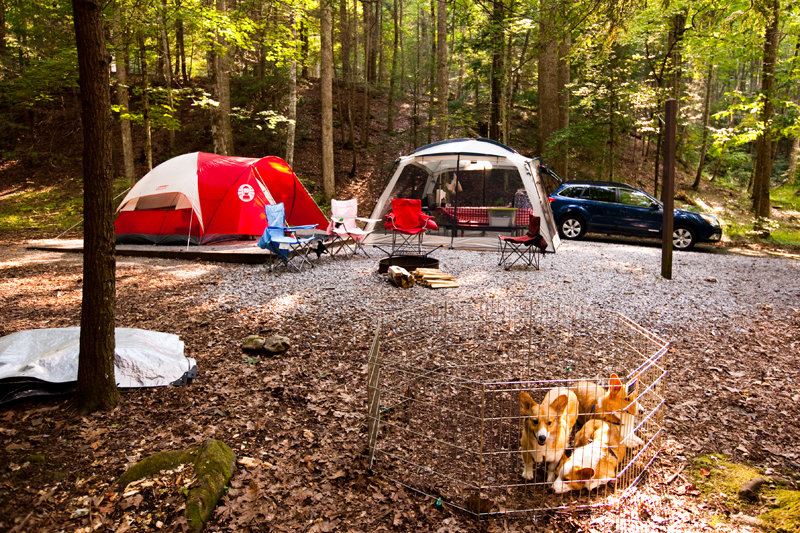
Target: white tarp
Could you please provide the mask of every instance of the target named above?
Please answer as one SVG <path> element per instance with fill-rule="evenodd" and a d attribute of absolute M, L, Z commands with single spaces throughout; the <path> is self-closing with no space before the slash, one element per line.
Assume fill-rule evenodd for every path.
<path fill-rule="evenodd" d="M 0 338 L 0 380 L 13 382 L 41 380 L 48 383 L 63 384 L 77 381 L 80 327 L 25 330 Z M 146 330 L 127 328 L 115 328 L 115 374 L 118 387 L 127 388 L 164 386 L 185 382 L 196 375 L 196 360 L 184 356 L 184 344 L 177 335 Z M 0 403 L 6 399 L 0 393 Z"/>

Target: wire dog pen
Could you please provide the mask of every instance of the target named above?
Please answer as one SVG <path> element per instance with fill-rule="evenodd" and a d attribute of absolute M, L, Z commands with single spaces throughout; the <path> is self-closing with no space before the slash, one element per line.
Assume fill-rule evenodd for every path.
<path fill-rule="evenodd" d="M 524 298 L 489 298 L 478 300 L 449 301 L 382 317 L 377 324 L 368 362 L 368 441 L 371 468 L 389 479 L 479 518 L 511 513 L 528 513 L 605 506 L 627 496 L 660 450 L 665 406 L 666 360 L 669 344 L 619 313 L 600 309 L 582 308 L 558 309 Z M 610 451 L 619 460 L 613 475 L 600 479 L 595 490 L 573 490 L 556 495 L 540 466 L 532 479 L 524 479 L 520 438 L 525 418 L 520 410 L 520 393 L 526 392 L 538 403 L 550 388 L 579 386 L 581 381 L 609 388 L 612 374 L 618 375 L 625 395 L 636 399 L 629 417 L 620 412 L 624 446 Z"/>

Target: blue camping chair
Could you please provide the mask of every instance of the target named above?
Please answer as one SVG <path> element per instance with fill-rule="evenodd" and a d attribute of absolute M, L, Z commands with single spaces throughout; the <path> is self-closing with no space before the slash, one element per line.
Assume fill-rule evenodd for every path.
<path fill-rule="evenodd" d="M 285 210 L 283 202 L 273 205 L 265 205 L 265 212 L 268 225 L 257 244 L 261 249 L 269 249 L 285 266 L 293 268 L 297 271 L 301 270 L 303 264 L 313 265 L 308 258 L 308 243 L 314 240 L 315 236 L 299 237 L 295 234 L 299 230 L 308 230 L 316 228 L 317 224 L 290 227 L 285 225 Z M 269 265 L 271 271 L 274 262 Z"/>

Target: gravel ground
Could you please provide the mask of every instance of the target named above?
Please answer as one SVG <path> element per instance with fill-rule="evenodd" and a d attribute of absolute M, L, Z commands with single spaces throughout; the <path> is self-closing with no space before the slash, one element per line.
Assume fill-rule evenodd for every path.
<path fill-rule="evenodd" d="M 668 340 L 679 339 L 683 329 L 698 321 L 734 327 L 769 306 L 780 312 L 800 307 L 800 261 L 782 258 L 719 253 L 716 249 L 698 249 L 691 252 L 675 252 L 673 258 L 673 280 L 661 278 L 661 249 L 649 246 L 601 243 L 588 241 L 566 241 L 556 254 L 543 258 L 540 271 L 515 267 L 509 272 L 497 266 L 498 253 L 448 250 L 438 250 L 431 255 L 440 261 L 440 268 L 457 279 L 461 287 L 435 291 L 419 286 L 404 290 L 395 288 L 377 273 L 376 259 L 361 258 L 348 261 L 324 259 L 316 268 L 297 274 L 278 269 L 272 274 L 265 273 L 264 266 L 223 265 L 215 269 L 211 295 L 230 308 L 279 309 L 290 305 L 295 313 L 316 315 L 333 313 L 349 321 L 410 306 L 424 305 L 443 298 L 466 298 L 508 295 L 523 295 L 541 299 L 544 304 L 565 309 L 578 305 L 598 307 L 621 313 Z"/>

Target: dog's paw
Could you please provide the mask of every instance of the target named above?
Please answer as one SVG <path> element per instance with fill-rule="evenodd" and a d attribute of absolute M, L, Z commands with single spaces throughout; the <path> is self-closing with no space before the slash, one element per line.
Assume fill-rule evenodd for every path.
<path fill-rule="evenodd" d="M 631 433 L 630 435 L 623 440 L 622 444 L 628 447 L 633 448 L 637 448 L 642 446 L 646 443 L 642 439 L 635 435 L 636 434 Z"/>
<path fill-rule="evenodd" d="M 533 465 L 529 465 L 525 464 L 523 468 L 522 477 L 527 480 L 532 480 L 534 476 L 534 470 Z"/>

